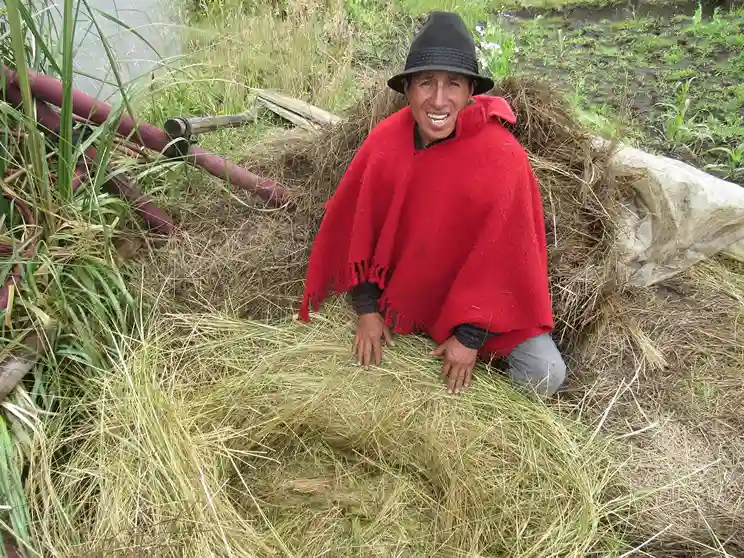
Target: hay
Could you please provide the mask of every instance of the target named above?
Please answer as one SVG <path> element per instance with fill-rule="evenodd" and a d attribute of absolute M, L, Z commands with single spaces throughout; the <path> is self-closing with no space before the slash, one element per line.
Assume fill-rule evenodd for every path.
<path fill-rule="evenodd" d="M 744 390 L 740 375 L 744 349 L 740 326 L 744 270 L 705 264 L 655 289 L 621 289 L 614 283 L 613 225 L 623 182 L 606 174 L 606 153 L 590 153 L 588 136 L 576 126 L 565 103 L 536 83 L 508 79 L 494 92 L 508 97 L 520 121 L 513 132 L 528 150 L 542 189 L 548 232 L 550 270 L 558 339 L 572 366 L 568 393 L 562 394 L 556 409 L 591 425 L 602 435 L 619 439 L 631 457 L 620 467 L 632 490 L 652 490 L 648 505 L 627 519 L 632 540 L 654 555 L 720 555 L 725 548 L 732 553 L 742 552 L 744 448 Z M 321 206 L 335 188 L 355 150 L 372 126 L 401 106 L 402 98 L 383 89 L 370 92 L 340 126 L 314 137 L 285 133 L 252 149 L 245 162 L 254 169 L 282 180 L 297 193 L 300 205 L 296 215 L 265 211 L 249 198 L 238 195 L 197 199 L 185 217 L 186 235 L 155 257 L 161 271 L 154 287 L 170 297 L 165 307 L 187 313 L 215 307 L 231 316 L 258 319 L 284 318 L 293 313 L 302 290 L 307 254 L 322 215 Z M 323 464 L 314 479 L 299 484 L 314 495 L 313 486 L 325 487 L 329 472 Z M 264 480 L 283 473 L 284 467 L 267 468 Z M 376 501 L 373 488 L 360 501 Z M 347 485 L 332 484 L 334 491 L 347 491 Z M 354 374 L 353 383 L 363 381 L 367 376 Z M 402 491 L 401 502 L 411 500 L 408 492 Z M 276 492 L 289 498 L 286 485 Z M 299 467 L 314 470 L 307 461 Z"/>
<path fill-rule="evenodd" d="M 261 319 L 283 317 L 294 310 L 302 290 L 307 255 L 322 217 L 322 205 L 335 189 L 358 147 L 375 124 L 404 105 L 404 98 L 386 88 L 371 90 L 347 116 L 343 123 L 315 136 L 284 134 L 260 143 L 247 157 L 244 162 L 259 173 L 277 178 L 292 190 L 300 205 L 295 215 L 262 212 L 252 201 L 242 197 L 242 207 L 225 197 L 200 205 L 185 221 L 187 243 L 181 240 L 159 265 L 164 271 L 161 280 L 170 283 L 180 299 L 195 297 L 217 307 L 237 312 L 241 316 Z M 557 326 L 556 338 L 566 352 L 581 342 L 596 317 L 601 299 L 614 289 L 610 272 L 612 259 L 608 252 L 613 240 L 612 220 L 615 213 L 617 188 L 613 179 L 604 171 L 607 154 L 590 150 L 590 138 L 571 115 L 569 105 L 539 82 L 507 79 L 493 93 L 508 98 L 519 121 L 513 132 L 528 152 L 542 190 L 549 245 L 549 261 Z"/>
<path fill-rule="evenodd" d="M 603 307 L 596 335 L 592 336 L 577 360 L 574 404 L 584 411 L 584 420 L 602 421 L 602 430 L 625 441 L 630 455 L 627 471 L 631 484 L 641 490 L 666 488 L 655 494 L 637 521 L 647 536 L 660 533 L 647 550 L 657 556 L 699 555 L 720 556 L 725 548 L 732 556 L 744 554 L 744 413 L 744 383 L 740 374 L 744 357 L 744 335 L 741 324 L 744 313 L 744 265 L 713 261 L 694 267 L 686 273 L 653 289 L 630 289 L 614 295 Z"/>
<path fill-rule="evenodd" d="M 467 397 L 449 397 L 436 380 L 439 362 L 426 356 L 432 345 L 411 337 L 389 352 L 384 366 L 370 371 L 355 366 L 349 354 L 352 316 L 345 308 L 333 307 L 312 326 L 286 321 L 272 326 L 213 314 L 164 316 L 155 320 L 137 340 L 124 340 L 111 368 L 85 380 L 85 391 L 67 402 L 60 416 L 47 420 L 39 437 L 29 477 L 35 536 L 56 556 L 322 556 L 583 556 L 619 552 L 621 533 L 613 524 L 633 501 L 618 491 L 606 445 L 591 440 L 579 424 L 560 419 L 547 408 L 524 397 L 498 376 L 482 371 Z"/>

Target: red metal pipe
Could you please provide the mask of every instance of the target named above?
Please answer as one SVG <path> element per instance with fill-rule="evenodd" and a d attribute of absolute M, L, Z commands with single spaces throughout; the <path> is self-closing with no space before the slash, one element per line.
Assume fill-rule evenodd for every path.
<path fill-rule="evenodd" d="M 11 285 L 16 285 L 20 282 L 21 274 L 21 268 L 20 263 L 16 263 L 0 288 L 0 310 L 6 310 L 9 302 L 10 292 Z M 22 98 L 20 90 L 15 84 L 11 85 L 6 83 L 5 89 L 3 92 L 5 100 L 17 107 L 22 107 Z M 37 117 L 41 124 L 51 130 L 50 125 L 54 125 L 54 119 L 50 117 L 50 112 L 53 116 L 54 112 L 46 104 L 37 103 Z M 5 194 L 4 197 L 13 200 L 26 219 L 27 223 L 36 224 L 33 214 L 27 206 L 20 200 L 17 197 Z M 34 240 L 23 255 L 24 259 L 35 255 L 36 249 L 36 242 Z"/>
<path fill-rule="evenodd" d="M 121 174 L 104 183 L 104 188 L 128 201 L 141 216 L 149 227 L 161 233 L 171 235 L 175 227 L 171 218 L 161 209 L 157 207 L 149 196 L 144 195 L 134 183 Z M 50 132 L 58 135 L 60 127 L 60 115 L 44 102 L 35 99 L 37 121 Z M 0 288 L 0 310 L 6 310 L 9 302 L 11 285 L 19 285 L 21 278 L 21 263 L 16 263 Z M 0 91 L 4 99 L 16 107 L 22 107 L 22 95 L 16 83 L 5 83 L 5 89 Z M 6 195 L 10 199 L 14 200 L 17 206 L 25 216 L 27 223 L 36 224 L 34 215 L 24 202 L 14 196 Z M 81 163 L 76 167 L 73 177 L 73 190 L 77 189 L 87 177 L 87 168 Z M 96 149 L 91 147 L 87 149 L 84 155 L 88 165 L 92 165 L 96 158 Z M 36 239 L 34 239 L 23 255 L 24 259 L 32 258 L 36 252 Z M 12 248 L 8 250 L 4 245 L 0 247 L 0 254 L 12 254 Z"/>
<path fill-rule="evenodd" d="M 215 176 L 254 193 L 274 206 L 291 205 L 290 195 L 283 186 L 273 180 L 260 177 L 241 167 L 225 159 L 196 146 L 190 146 L 185 161 L 200 167 Z M 122 113 L 119 123 L 118 133 L 140 143 L 147 148 L 162 152 L 170 145 L 171 139 L 163 130 L 149 124 L 137 122 L 128 115 Z M 72 109 L 74 114 L 99 125 L 104 124 L 111 112 L 111 106 L 91 97 L 80 91 L 72 89 Z M 34 96 L 53 105 L 61 106 L 63 98 L 63 87 L 60 81 L 50 76 L 46 76 L 29 69 L 30 86 Z M 17 83 L 17 74 L 3 64 L 3 69 L 8 83 Z"/>
<path fill-rule="evenodd" d="M 6 310 L 9 302 L 11 285 L 16 285 L 20 283 L 21 275 L 21 268 L 20 263 L 16 263 L 0 289 L 0 310 Z M 23 214 L 27 223 L 33 225 L 37 225 L 33 214 L 23 201 L 17 198 L 6 194 L 5 197 L 14 201 L 16 205 Z M 34 235 L 23 256 L 25 260 L 35 255 L 37 247 L 36 244 L 37 235 Z"/>
<path fill-rule="evenodd" d="M 87 180 L 88 176 L 88 170 L 86 166 L 82 163 L 78 163 L 75 168 L 73 172 L 72 187 L 73 192 L 77 191 L 81 184 Z"/>
<path fill-rule="evenodd" d="M 292 207 L 292 198 L 286 189 L 276 181 L 271 179 L 260 177 L 237 165 L 223 158 L 209 152 L 197 146 L 192 145 L 189 149 L 186 161 L 202 168 L 214 176 L 234 185 L 248 190 L 254 193 L 274 207 L 279 207 L 285 205 Z"/>
<path fill-rule="evenodd" d="M 166 212 L 156 206 L 152 198 L 142 193 L 135 183 L 120 175 L 106 182 L 103 186 L 112 193 L 121 197 L 129 202 L 145 221 L 149 227 L 159 233 L 170 235 L 174 232 L 175 226 L 172 220 Z M 60 126 L 60 115 L 45 103 L 35 99 L 37 119 L 40 124 L 54 134 L 59 134 Z M 21 93 L 16 83 L 7 83 L 4 93 L 5 99 L 17 107 L 22 107 Z M 87 168 L 81 161 L 76 168 L 73 175 L 73 190 L 77 189 L 83 182 L 87 175 Z M 97 153 L 95 148 L 91 147 L 85 151 L 85 158 L 88 165 L 92 166 L 95 162 Z"/>
<path fill-rule="evenodd" d="M 170 237 L 174 232 L 176 227 L 172 219 L 164 210 L 157 206 L 152 198 L 141 191 L 134 181 L 122 174 L 117 174 L 103 184 L 105 190 L 126 200 L 143 219 L 151 230 Z M 95 162 L 96 150 L 92 147 L 85 151 L 85 156 L 90 166 Z"/>
<path fill-rule="evenodd" d="M 15 545 L 9 542 L 4 542 L 4 548 L 5 552 L 8 558 L 23 558 L 22 554 Z M 3 536 L 6 537 L 8 536 L 8 533 L 4 533 Z"/>
<path fill-rule="evenodd" d="M 50 107 L 45 103 L 39 102 L 38 99 L 35 103 L 36 109 L 36 119 L 41 125 L 51 132 L 58 135 L 60 119 L 59 115 Z M 6 82 L 5 89 L 0 92 L 5 100 L 17 109 L 21 109 L 23 105 L 22 95 L 17 83 Z"/>

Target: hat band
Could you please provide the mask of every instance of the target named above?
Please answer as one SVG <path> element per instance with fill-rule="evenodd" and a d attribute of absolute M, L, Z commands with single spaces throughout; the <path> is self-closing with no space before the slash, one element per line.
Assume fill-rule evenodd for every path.
<path fill-rule="evenodd" d="M 420 67 L 435 66 L 455 67 L 476 74 L 478 73 L 478 67 L 476 58 L 471 54 L 457 49 L 445 47 L 430 47 L 428 48 L 411 52 L 407 58 L 405 68 L 406 71 Z"/>

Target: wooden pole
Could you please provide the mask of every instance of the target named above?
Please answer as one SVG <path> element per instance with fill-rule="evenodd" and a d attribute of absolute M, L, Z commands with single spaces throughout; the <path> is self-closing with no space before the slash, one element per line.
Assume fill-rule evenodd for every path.
<path fill-rule="evenodd" d="M 243 126 L 256 120 L 257 114 L 257 110 L 253 110 L 235 115 L 210 116 L 202 117 L 177 117 L 167 120 L 163 127 L 171 138 L 188 138 L 192 136 L 215 131 L 224 128 L 230 128 Z"/>

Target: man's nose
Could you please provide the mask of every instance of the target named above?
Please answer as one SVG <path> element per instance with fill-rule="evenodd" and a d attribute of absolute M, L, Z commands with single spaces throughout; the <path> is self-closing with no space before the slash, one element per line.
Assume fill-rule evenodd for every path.
<path fill-rule="evenodd" d="M 447 101 L 445 85 L 444 83 L 438 82 L 436 88 L 436 89 L 432 99 L 432 104 L 434 108 L 444 108 Z"/>

